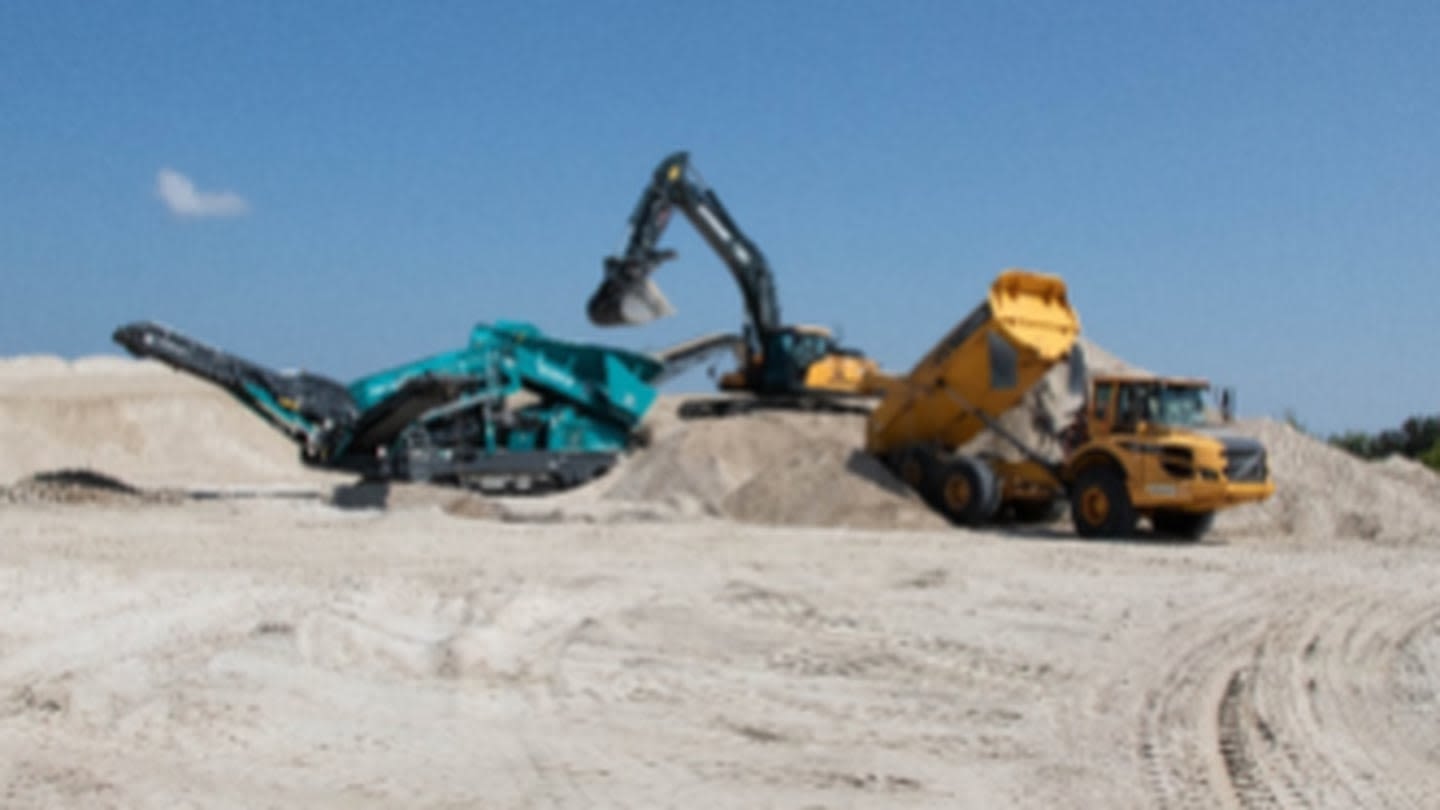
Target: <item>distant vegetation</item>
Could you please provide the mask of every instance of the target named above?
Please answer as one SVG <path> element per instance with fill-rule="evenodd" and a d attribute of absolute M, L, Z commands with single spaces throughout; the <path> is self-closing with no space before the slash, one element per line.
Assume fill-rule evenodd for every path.
<path fill-rule="evenodd" d="M 1385 430 L 1375 434 L 1354 431 L 1330 437 L 1330 443 L 1363 458 L 1377 459 L 1396 454 L 1420 461 L 1432 469 L 1440 472 L 1440 413 L 1428 416 L 1414 416 L 1408 419 L 1397 429 Z"/>

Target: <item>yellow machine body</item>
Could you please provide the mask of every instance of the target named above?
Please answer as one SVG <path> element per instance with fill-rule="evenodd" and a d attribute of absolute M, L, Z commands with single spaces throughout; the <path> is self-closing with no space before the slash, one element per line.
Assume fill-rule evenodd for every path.
<path fill-rule="evenodd" d="M 1064 282 L 1057 276 L 1012 269 L 1002 272 L 992 285 L 986 301 L 955 327 L 903 378 L 875 374 L 870 384 L 886 392 L 867 423 L 866 448 L 879 456 L 901 447 L 929 443 L 957 449 L 986 429 L 984 415 L 997 416 L 1015 406 L 1052 367 L 1066 358 L 1079 335 L 1079 318 L 1069 305 Z M 1013 379 L 994 380 L 993 355 L 1004 350 L 1006 346 L 1015 358 Z"/>
<path fill-rule="evenodd" d="M 984 523 L 1002 510 L 1039 516 L 1051 513 L 1051 506 L 1067 496 L 1078 531 L 1087 535 L 1124 535 L 1144 516 L 1160 529 L 1192 537 L 1204 533 L 1215 510 L 1268 497 L 1274 492 L 1263 447 L 1253 440 L 1214 434 L 1203 427 L 1201 396 L 1209 387 L 1202 379 L 1104 375 L 1089 378 L 1084 408 L 1067 432 L 1064 458 L 1047 461 L 1014 437 L 1007 436 L 1027 457 L 1020 461 L 962 456 L 956 452 L 988 428 L 999 429 L 995 419 L 1015 406 L 1054 366 L 1071 358 L 1081 328 L 1060 277 L 1012 269 L 995 279 L 985 302 L 954 328 L 903 378 L 871 372 L 867 386 L 883 391 L 883 397 L 866 422 L 866 446 L 940 511 L 960 523 Z"/>
<path fill-rule="evenodd" d="M 1177 423 L 1143 400 L 1148 396 L 1182 397 L 1194 401 L 1210 386 L 1201 379 L 1126 375 L 1100 375 L 1092 379 L 1083 418 L 1084 441 L 1069 454 L 1062 469 L 1066 481 L 1073 484 L 1088 467 L 1108 464 L 1122 469 L 1129 501 L 1143 517 L 1160 510 L 1201 513 L 1269 498 L 1275 487 L 1258 443 L 1198 430 L 1194 424 Z M 1254 466 L 1241 469 L 1241 461 L 1249 461 Z M 1123 406 L 1127 393 L 1133 405 Z"/>

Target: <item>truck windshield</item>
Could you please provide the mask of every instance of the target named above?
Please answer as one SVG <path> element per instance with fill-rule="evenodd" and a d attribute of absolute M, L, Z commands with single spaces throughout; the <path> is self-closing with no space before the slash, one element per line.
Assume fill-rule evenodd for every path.
<path fill-rule="evenodd" d="M 1205 410 L 1204 389 L 1199 387 L 1168 387 L 1160 386 L 1151 391 L 1151 418 L 1157 423 L 1174 426 L 1202 426 L 1205 421 Z"/>

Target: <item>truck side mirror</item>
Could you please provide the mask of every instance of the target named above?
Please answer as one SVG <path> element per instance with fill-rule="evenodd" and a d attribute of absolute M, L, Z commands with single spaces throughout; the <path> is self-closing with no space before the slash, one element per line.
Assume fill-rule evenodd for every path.
<path fill-rule="evenodd" d="M 1234 415 L 1234 409 L 1235 393 L 1234 389 L 1230 387 L 1221 389 L 1220 396 L 1220 408 L 1222 420 L 1227 423 L 1233 421 Z"/>

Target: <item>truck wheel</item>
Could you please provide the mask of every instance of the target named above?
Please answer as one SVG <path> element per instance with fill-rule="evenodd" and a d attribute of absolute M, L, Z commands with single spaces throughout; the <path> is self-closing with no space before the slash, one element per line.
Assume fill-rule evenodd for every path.
<path fill-rule="evenodd" d="M 937 509 L 954 523 L 973 526 L 982 524 L 992 517 L 998 505 L 998 483 L 992 470 L 983 461 L 960 455 L 939 468 L 933 477 L 930 489 L 931 499 Z"/>
<path fill-rule="evenodd" d="M 897 452 L 892 460 L 891 467 L 894 472 L 905 484 L 918 493 L 924 493 L 928 481 L 933 477 L 937 462 L 932 453 L 920 447 L 913 447 Z"/>
<path fill-rule="evenodd" d="M 1071 495 L 1071 507 L 1072 519 L 1078 534 L 1084 537 L 1126 537 L 1133 533 L 1138 518 L 1129 497 L 1125 483 L 1119 471 L 1109 467 L 1093 467 L 1081 473 L 1077 480 Z"/>
<path fill-rule="evenodd" d="M 1189 540 L 1199 540 L 1213 525 L 1215 512 L 1196 513 L 1162 510 L 1155 513 L 1151 519 L 1155 531 L 1159 534 Z"/>

